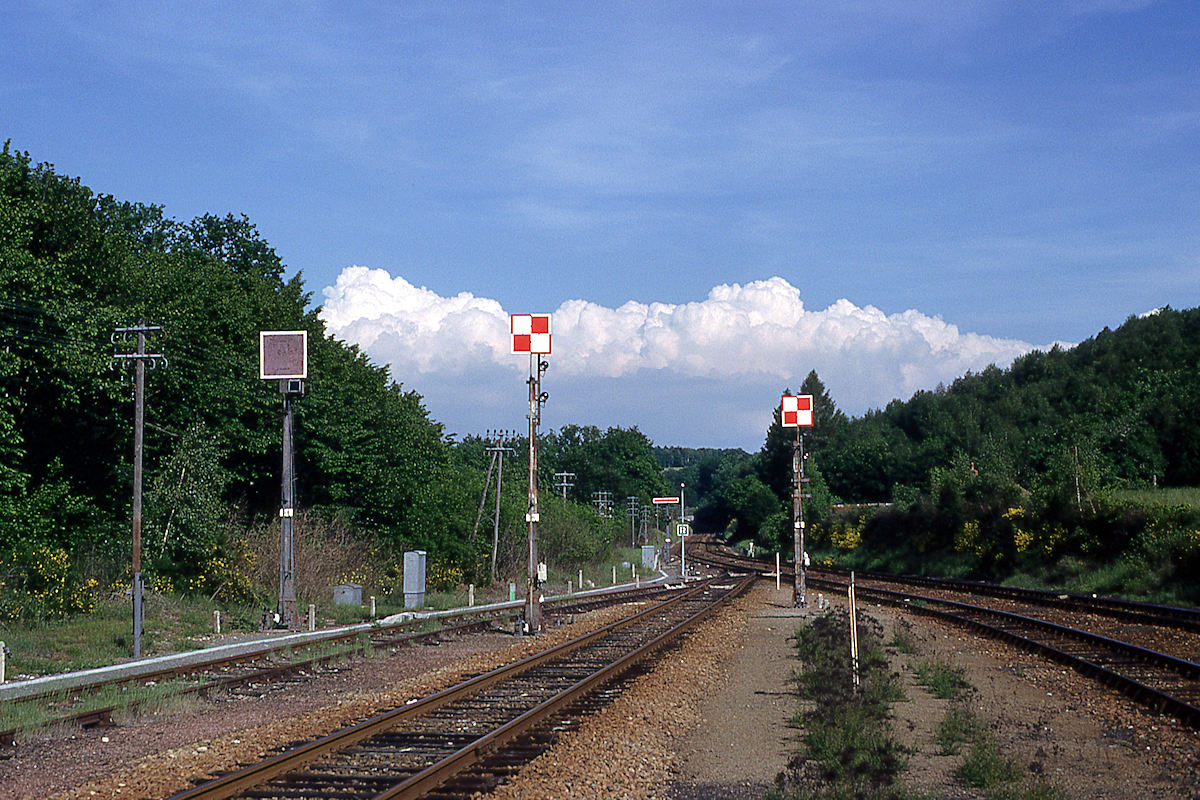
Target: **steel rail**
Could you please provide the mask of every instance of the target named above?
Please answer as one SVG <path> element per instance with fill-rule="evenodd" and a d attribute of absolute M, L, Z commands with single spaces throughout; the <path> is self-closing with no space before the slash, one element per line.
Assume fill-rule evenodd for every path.
<path fill-rule="evenodd" d="M 249 651 L 141 673 L 135 676 L 124 676 L 12 698 L 11 702 L 29 703 L 55 700 L 66 695 L 96 692 L 105 687 L 183 677 L 202 678 L 205 673 L 246 664 L 262 659 L 296 652 L 306 647 L 353 642 L 366 635 L 369 639 L 364 644 L 376 649 L 411 644 L 485 629 L 499 618 L 513 616 L 513 612 L 472 612 L 468 609 L 446 618 L 469 616 L 476 613 L 481 619 L 431 631 L 411 633 L 400 630 L 413 622 L 374 630 L 358 630 L 333 635 L 315 642 L 265 646 Z M 174 696 L 196 695 L 203 697 L 215 691 L 232 688 L 249 683 L 279 680 L 304 670 L 354 655 L 358 647 L 295 661 L 256 668 L 239 674 L 218 676 L 194 685 L 181 687 L 170 694 Z M 637 598 L 653 598 L 674 590 L 659 586 L 624 590 L 573 598 L 560 598 L 547 604 L 546 615 L 554 617 L 580 612 Z M 139 708 L 143 703 L 136 700 L 52 717 L 46 722 L 77 724 L 84 728 L 111 723 L 113 712 Z M 13 746 L 20 730 L 13 728 L 0 731 L 0 748 Z"/>
<path fill-rule="evenodd" d="M 214 779 L 172 796 L 171 800 L 213 800 L 230 797 L 315 761 L 325 755 L 345 749 L 399 724 L 407 719 L 425 716 L 457 700 L 479 693 L 493 685 L 591 644 L 702 593 L 716 579 L 712 579 L 689 590 L 681 590 L 673 597 L 577 638 L 524 658 L 514 663 L 474 677 L 457 685 L 383 713 L 350 727 L 329 734 L 253 765 Z M 468 754 L 459 754 L 457 763 L 462 764 Z"/>
<path fill-rule="evenodd" d="M 1200 664 L 1118 640 L 1051 622 L 1010 612 L 948 600 L 870 587 L 855 587 L 858 596 L 904 608 L 913 612 L 964 625 L 987 636 L 1008 642 L 1028 651 L 1042 655 L 1092 678 L 1161 713 L 1168 713 L 1193 727 L 1200 727 L 1200 705 L 1116 670 L 1116 662 L 1122 657 L 1158 670 L 1159 674 L 1149 676 L 1163 682 L 1168 680 L 1162 673 L 1172 674 L 1192 683 L 1189 693 L 1200 699 Z M 1044 639 L 1038 639 L 1018 629 L 1037 631 L 1049 637 L 1080 643 L 1093 648 L 1088 657 L 1069 652 Z M 814 578 L 813 583 L 823 583 L 841 589 L 841 584 Z M 1117 659 L 1103 659 L 1105 653 L 1118 655 Z M 1003 624 L 990 624 L 987 619 Z"/>
<path fill-rule="evenodd" d="M 1200 726 L 1200 664 L 1126 642 L 1033 617 L 954 601 L 858 584 L 855 591 L 858 595 L 929 616 L 964 625 L 986 636 L 1003 640 L 1067 666 L 1161 713 L 1168 713 L 1194 728 Z M 1039 631 L 1046 635 L 1085 644 L 1098 650 L 1084 657 L 1029 636 L 1027 631 Z M 1145 665 L 1160 672 L 1156 675 L 1144 676 L 1140 679 L 1117 671 L 1122 660 Z M 747 559 L 725 554 L 710 553 L 697 557 L 726 568 L 733 564 L 746 564 Z M 810 584 L 827 587 L 836 591 L 845 590 L 847 583 L 827 578 L 809 577 Z M 1180 687 L 1187 696 L 1179 696 L 1174 685 L 1168 690 L 1159 687 L 1172 684 L 1169 675 L 1177 676 L 1190 684 Z M 906 576 L 886 576 L 890 580 L 901 583 L 908 581 Z M 1100 654 L 1105 651 L 1118 654 L 1116 659 L 1103 659 Z M 984 622 L 988 619 L 1005 621 L 1008 626 Z M 977 588 L 968 581 L 962 591 L 973 591 Z M 1161 684 L 1155 687 L 1145 682 L 1150 677 Z M 1159 620 L 1159 624 L 1171 624 L 1174 620 Z M 1105 613 L 1107 609 L 1101 608 L 1093 610 Z M 1122 619 L 1122 614 L 1109 614 Z"/>
<path fill-rule="evenodd" d="M 444 783 L 450 776 L 468 768 L 480 760 L 485 751 L 502 745 L 507 741 L 535 727 L 558 711 L 599 686 L 607 683 L 634 664 L 643 660 L 675 639 L 684 631 L 715 612 L 719 603 L 745 591 L 755 579 L 746 578 L 718 601 L 708 605 L 645 644 L 626 654 L 606 667 L 579 681 L 561 693 L 543 702 L 500 727 L 464 747 L 446 759 L 409 778 L 385 792 L 376 795 L 373 800 L 414 800 L 430 790 Z"/>
<path fill-rule="evenodd" d="M 1200 608 L 1153 603 L 1106 596 L 1007 586 L 980 581 L 922 576 L 907 575 L 855 570 L 856 578 L 906 584 L 912 584 L 1001 598 L 1049 607 L 1091 612 L 1122 620 L 1160 626 L 1169 626 L 1193 632 L 1200 632 Z M 708 553 L 695 555 L 697 559 L 725 566 L 739 565 L 743 568 L 770 569 L 774 566 L 761 559 L 716 552 L 710 543 L 699 543 Z M 849 576 L 850 570 L 837 567 L 822 567 L 809 570 L 809 574 L 820 578 L 822 573 Z M 792 575 L 792 564 L 781 564 L 781 570 L 785 576 Z"/>
<path fill-rule="evenodd" d="M 238 674 L 217 676 L 193 685 L 180 687 L 169 694 L 174 697 L 198 696 L 204 697 L 214 692 L 257 682 L 267 683 L 285 678 L 301 671 L 355 655 L 360 650 L 354 648 L 320 655 L 298 661 L 253 669 Z M 242 658 L 232 657 L 192 664 L 187 668 L 179 667 L 130 678 L 119 678 L 89 685 L 80 690 L 60 690 L 27 696 L 8 702 L 23 703 L 46 701 L 78 691 L 95 692 L 105 686 L 126 684 L 183 676 L 205 677 L 204 673 L 220 668 L 251 662 L 270 654 L 297 650 L 304 645 L 263 652 L 257 651 Z M 162 695 L 148 701 L 135 700 L 53 717 L 47 723 L 71 723 L 86 728 L 110 724 L 116 711 L 137 709 L 146 702 L 161 702 Z M 365 643 L 376 648 L 415 644 L 449 635 L 466 633 L 489 625 L 491 621 L 483 620 L 432 631 L 399 635 Z M 13 746 L 19 731 L 15 728 L 0 731 L 0 747 Z M 321 644 L 351 640 L 356 637 L 339 638 L 322 640 Z"/>

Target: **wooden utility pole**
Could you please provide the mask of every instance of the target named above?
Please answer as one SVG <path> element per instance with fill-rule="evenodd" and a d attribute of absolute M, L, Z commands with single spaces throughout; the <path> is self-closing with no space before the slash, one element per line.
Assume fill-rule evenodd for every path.
<path fill-rule="evenodd" d="M 144 418 L 144 386 L 146 361 L 150 362 L 152 369 L 160 363 L 166 364 L 165 355 L 146 353 L 146 335 L 161 332 L 163 327 L 146 325 L 143 319 L 135 326 L 116 328 L 111 340 L 116 345 L 118 336 L 124 341 L 128 341 L 131 334 L 136 334 L 136 349 L 134 353 L 114 353 L 114 364 L 119 362 L 126 366 L 130 361 L 134 361 L 134 401 L 135 405 L 132 516 L 132 575 L 131 588 L 133 611 L 133 654 L 136 659 L 141 657 L 142 636 L 144 631 L 144 587 L 141 566 L 142 492 L 143 480 Z"/>

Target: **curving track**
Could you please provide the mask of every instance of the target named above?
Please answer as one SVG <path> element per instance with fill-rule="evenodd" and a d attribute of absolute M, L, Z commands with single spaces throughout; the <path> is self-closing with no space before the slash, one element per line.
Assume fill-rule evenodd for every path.
<path fill-rule="evenodd" d="M 189 661 L 185 664 L 140 672 L 135 676 L 93 680 L 67 688 L 31 693 L 15 698 L 10 702 L 40 704 L 51 711 L 47 723 L 70 723 L 85 728 L 111 724 L 114 713 L 136 708 L 141 701 L 124 701 L 98 707 L 88 699 L 99 693 L 119 693 L 123 687 L 135 684 L 159 686 L 165 691 L 153 693 L 149 703 L 160 703 L 166 693 L 174 696 L 195 695 L 203 697 L 245 686 L 253 688 L 317 670 L 369 649 L 390 649 L 419 644 L 435 643 L 446 638 L 491 629 L 514 615 L 509 612 L 476 611 L 467 609 L 455 616 L 472 618 L 452 627 L 416 633 L 410 631 L 411 625 L 380 627 L 367 631 L 353 630 L 324 637 L 312 644 L 282 645 L 264 643 L 262 647 L 232 655 Z M 652 599 L 670 591 L 660 585 L 642 588 L 630 588 L 550 601 L 546 604 L 547 621 L 634 599 Z M 0 730 L 0 757 L 4 757 L 20 733 L 15 729 Z"/>
<path fill-rule="evenodd" d="M 1200 655 L 1200 612 L 1194 609 L 997 586 L 970 582 L 869 574 L 864 581 L 855 576 L 856 597 L 900 607 L 966 627 L 1042 655 L 1113 688 L 1156 711 L 1170 714 L 1194 727 L 1200 727 Z M 698 560 L 725 568 L 762 569 L 765 562 L 743 558 L 710 544 L 695 556 Z M 849 586 L 848 576 L 821 570 L 808 571 L 809 586 L 843 594 Z"/>
<path fill-rule="evenodd" d="M 461 797 L 492 787 L 549 746 L 556 728 L 567 727 L 591 705 L 605 700 L 605 690 L 724 602 L 748 588 L 755 578 L 751 576 L 735 580 L 710 579 L 636 614 L 564 644 L 322 738 L 174 796 L 173 800 L 242 797 L 370 798 Z"/>

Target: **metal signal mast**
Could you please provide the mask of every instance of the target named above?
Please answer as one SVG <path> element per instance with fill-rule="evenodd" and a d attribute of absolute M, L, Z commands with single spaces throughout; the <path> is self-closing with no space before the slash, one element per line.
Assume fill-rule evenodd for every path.
<path fill-rule="evenodd" d="M 537 528 L 540 518 L 538 506 L 537 436 L 541 410 L 549 395 L 541 390 L 541 377 L 548 368 L 548 362 L 540 357 L 551 353 L 550 314 L 512 314 L 510 318 L 511 349 L 514 354 L 528 353 L 530 363 L 528 420 L 529 424 L 529 440 L 528 508 L 526 516 L 528 527 L 528 566 L 525 611 L 525 629 L 531 635 L 541 631 L 541 598 L 540 589 L 542 569 L 538 559 Z"/>
<path fill-rule="evenodd" d="M 800 395 L 796 396 L 785 394 L 781 397 L 780 416 L 781 427 L 795 427 L 795 441 L 793 447 L 793 495 L 794 571 L 795 577 L 793 600 L 795 608 L 807 606 L 805 587 L 806 556 L 804 550 L 804 533 L 805 523 L 803 517 L 802 500 L 805 495 L 803 484 L 808 480 L 803 477 L 803 444 L 801 427 L 813 427 L 813 404 L 811 395 Z"/>

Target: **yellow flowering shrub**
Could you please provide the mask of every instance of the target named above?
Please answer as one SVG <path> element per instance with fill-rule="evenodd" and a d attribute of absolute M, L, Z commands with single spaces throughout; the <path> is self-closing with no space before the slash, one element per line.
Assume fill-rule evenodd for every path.
<path fill-rule="evenodd" d="M 65 550 L 37 544 L 20 551 L 9 552 L 0 561 L 0 618 L 12 620 L 23 618 L 47 619 L 64 617 L 93 611 L 96 603 L 97 582 L 93 579 L 81 579 L 72 567 L 69 556 Z"/>
<path fill-rule="evenodd" d="M 862 542 L 862 529 L 860 524 L 850 523 L 834 525 L 830 531 L 830 539 L 832 544 L 840 550 L 849 551 L 856 549 Z"/>
<path fill-rule="evenodd" d="M 959 552 L 972 552 L 978 555 L 983 555 L 984 549 L 984 544 L 980 536 L 980 524 L 974 520 L 966 520 L 954 537 L 954 549 Z"/>
<path fill-rule="evenodd" d="M 428 591 L 449 591 L 464 583 L 464 572 L 462 568 L 452 563 L 447 559 L 439 557 L 429 560 L 426 566 L 426 586 Z"/>

